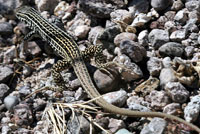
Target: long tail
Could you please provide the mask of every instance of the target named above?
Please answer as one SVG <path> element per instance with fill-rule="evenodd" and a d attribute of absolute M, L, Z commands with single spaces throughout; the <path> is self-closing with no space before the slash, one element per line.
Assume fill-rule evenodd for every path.
<path fill-rule="evenodd" d="M 95 100 L 96 103 L 104 109 L 109 112 L 122 115 L 133 117 L 154 117 L 167 118 L 171 120 L 177 121 L 184 124 L 188 126 L 199 133 L 200 134 L 200 128 L 178 117 L 171 115 L 163 113 L 157 112 L 146 112 L 134 111 L 121 108 L 115 106 L 111 104 L 106 101 L 101 97 L 100 98 L 97 97 L 101 96 L 94 85 L 91 79 L 86 66 L 84 62 L 80 61 L 74 63 L 73 67 L 75 72 L 83 87 L 86 91 L 88 95 L 92 98 L 98 98 L 98 99 Z"/>

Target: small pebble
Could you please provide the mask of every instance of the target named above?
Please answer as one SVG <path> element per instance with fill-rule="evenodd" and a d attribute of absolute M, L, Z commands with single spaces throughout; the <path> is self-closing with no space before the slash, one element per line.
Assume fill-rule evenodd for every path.
<path fill-rule="evenodd" d="M 13 107 L 17 105 L 19 102 L 18 98 L 15 96 L 8 96 L 4 98 L 4 102 L 5 106 L 8 110 L 13 110 Z"/>

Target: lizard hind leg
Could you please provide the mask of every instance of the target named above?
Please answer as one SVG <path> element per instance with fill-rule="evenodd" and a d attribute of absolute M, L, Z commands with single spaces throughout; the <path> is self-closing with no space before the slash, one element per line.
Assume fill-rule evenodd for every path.
<path fill-rule="evenodd" d="M 59 88 L 52 88 L 53 90 L 57 90 L 62 91 L 66 88 L 65 85 L 64 79 L 63 78 L 60 72 L 70 67 L 71 63 L 70 65 L 70 60 L 66 59 L 62 59 L 64 60 L 59 60 L 55 65 L 54 63 L 52 70 L 51 70 L 54 81 L 58 87 Z"/>
<path fill-rule="evenodd" d="M 95 57 L 95 62 L 97 66 L 98 69 L 107 73 L 110 74 L 110 72 L 105 68 L 109 66 L 108 65 L 106 62 L 105 56 L 103 54 L 103 46 L 101 45 L 91 45 L 87 48 L 86 49 L 86 50 L 82 52 L 82 55 L 85 61 L 90 61 L 88 60 L 92 57 Z"/>

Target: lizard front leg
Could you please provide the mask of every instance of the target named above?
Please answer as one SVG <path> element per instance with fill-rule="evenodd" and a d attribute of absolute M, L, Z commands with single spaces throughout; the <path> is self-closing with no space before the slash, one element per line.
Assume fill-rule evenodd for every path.
<path fill-rule="evenodd" d="M 71 60 L 67 59 L 62 59 L 64 60 L 59 60 L 55 65 L 54 63 L 52 70 L 51 70 L 54 81 L 58 86 L 60 88 L 57 90 L 61 91 L 65 89 L 65 83 L 63 78 L 60 72 L 70 67 L 71 65 Z M 55 90 L 54 88 L 53 90 Z"/>

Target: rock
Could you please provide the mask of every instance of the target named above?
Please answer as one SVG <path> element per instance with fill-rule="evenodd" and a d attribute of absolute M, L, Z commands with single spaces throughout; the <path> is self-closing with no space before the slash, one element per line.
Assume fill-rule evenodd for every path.
<path fill-rule="evenodd" d="M 188 18 L 188 16 L 187 11 L 183 9 L 183 10 L 178 11 L 175 16 L 174 19 L 176 21 L 182 24 L 185 24 Z"/>
<path fill-rule="evenodd" d="M 128 105 L 129 109 L 135 111 L 146 112 L 150 112 L 152 111 L 148 108 L 139 104 L 133 103 L 130 105 Z"/>
<path fill-rule="evenodd" d="M 163 68 L 160 73 L 159 80 L 160 78 L 160 83 L 161 87 L 163 87 L 169 82 L 176 82 L 177 80 L 176 76 L 174 75 L 174 71 L 170 68 Z"/>
<path fill-rule="evenodd" d="M 14 106 L 16 106 L 19 102 L 18 98 L 15 96 L 8 96 L 4 98 L 4 102 L 5 106 L 7 109 L 12 111 Z"/>
<path fill-rule="evenodd" d="M 44 100 L 40 98 L 36 98 L 38 99 L 34 99 L 33 107 L 35 111 L 40 111 L 44 110 L 47 104 L 48 103 Z"/>
<path fill-rule="evenodd" d="M 200 110 L 200 97 L 199 95 L 195 95 L 197 96 L 194 96 L 185 108 L 184 111 L 184 117 L 187 122 L 195 122 L 199 116 Z"/>
<path fill-rule="evenodd" d="M 119 26 L 117 25 L 113 25 L 115 26 L 108 27 L 101 33 L 99 34 L 98 39 L 99 40 L 103 43 L 104 48 L 110 50 L 108 51 L 113 51 L 115 47 L 115 45 L 113 43 L 115 36 L 116 36 L 121 33 L 121 30 Z"/>
<path fill-rule="evenodd" d="M 162 62 L 162 60 L 156 57 L 150 57 L 149 61 L 147 61 L 147 68 L 150 73 L 151 76 L 159 76 L 160 72 L 163 67 Z"/>
<path fill-rule="evenodd" d="M 127 106 L 129 106 L 133 105 L 138 104 L 142 106 L 149 107 L 150 103 L 146 101 L 145 102 L 143 97 L 136 96 L 132 96 L 128 98 L 127 101 Z"/>
<path fill-rule="evenodd" d="M 173 1 L 173 5 L 172 5 L 171 9 L 176 11 L 181 10 L 184 6 L 183 2 L 180 0 L 176 0 L 178 1 Z"/>
<path fill-rule="evenodd" d="M 121 64 L 126 67 L 125 69 L 121 68 L 123 69 L 119 69 L 121 70 L 119 71 L 122 77 L 125 81 L 130 82 L 130 81 L 138 79 L 142 77 L 143 75 L 143 73 L 137 64 L 131 62 L 130 58 L 129 57 L 125 55 L 120 55 L 122 56 L 117 56 L 113 61 L 113 62 L 117 62 L 117 63 Z"/>
<path fill-rule="evenodd" d="M 31 124 L 33 121 L 33 117 L 30 107 L 29 108 L 28 104 L 18 104 L 20 105 L 16 105 L 13 110 L 14 110 L 14 121 L 17 125 L 22 126 L 24 126 L 31 125 Z"/>
<path fill-rule="evenodd" d="M 136 34 L 127 32 L 124 32 L 119 34 L 114 38 L 114 42 L 116 46 L 119 46 L 122 41 L 124 40 L 128 40 L 137 41 L 137 37 Z"/>
<path fill-rule="evenodd" d="M 173 34 L 170 35 L 170 39 L 175 42 L 179 42 L 185 39 L 186 37 L 186 33 L 185 29 L 180 29 L 182 30 L 177 30 L 171 33 Z"/>
<path fill-rule="evenodd" d="M 114 11 L 114 9 L 116 9 L 121 8 L 125 6 L 125 2 L 120 0 L 113 0 L 109 1 L 103 0 L 79 0 L 78 3 L 78 9 L 83 11 L 87 13 L 92 16 L 99 18 L 108 18 L 110 17 L 110 13 Z"/>
<path fill-rule="evenodd" d="M 154 9 L 158 11 L 166 9 L 172 2 L 172 0 L 151 0 L 151 5 Z"/>
<path fill-rule="evenodd" d="M 185 7 L 191 12 L 191 11 L 195 11 L 195 10 L 199 12 L 200 10 L 200 1 L 196 0 L 193 0 L 189 1 L 185 3 Z"/>
<path fill-rule="evenodd" d="M 134 91 L 139 94 L 142 94 L 142 96 L 146 96 L 147 95 L 152 91 L 158 88 L 159 84 L 159 80 L 156 78 L 150 77 L 149 79 L 143 82 L 136 87 Z"/>
<path fill-rule="evenodd" d="M 0 22 L 0 35 L 7 35 L 7 36 L 12 33 L 13 33 L 13 27 L 10 23 L 6 22 Z"/>
<path fill-rule="evenodd" d="M 190 33 L 198 33 L 199 32 L 199 29 L 198 26 L 195 23 L 196 22 L 196 18 L 191 18 L 183 28 L 186 30 L 186 33 L 190 32 Z M 200 16 L 199 16 L 199 20 L 200 20 Z M 192 21 L 193 19 L 194 21 Z M 200 14 L 199 14 L 200 15 Z"/>
<path fill-rule="evenodd" d="M 140 133 L 141 134 L 163 134 L 165 130 L 166 126 L 167 128 L 167 123 L 164 119 L 155 117 L 156 118 L 153 118 L 149 124 L 145 126 L 144 127 Z"/>
<path fill-rule="evenodd" d="M 67 128 L 68 126 L 67 133 L 77 134 L 81 132 L 84 134 L 84 133 L 86 134 L 90 133 L 90 124 L 88 120 L 83 116 L 82 115 L 80 116 L 70 116 L 70 118 L 67 123 Z M 94 131 L 94 128 L 91 129 Z"/>
<path fill-rule="evenodd" d="M 78 100 L 84 100 L 87 96 L 87 95 L 82 88 L 78 88 L 78 89 L 75 94 L 75 99 Z"/>
<path fill-rule="evenodd" d="M 90 27 L 86 25 L 80 25 L 79 27 L 78 25 L 74 31 L 75 36 L 81 39 L 86 38 L 87 35 L 90 29 Z"/>
<path fill-rule="evenodd" d="M 137 15 L 136 18 L 135 17 L 131 25 L 131 26 L 136 27 L 141 27 L 145 25 L 145 24 L 151 20 L 151 16 L 146 15 L 148 14 L 141 13 Z"/>
<path fill-rule="evenodd" d="M 31 85 L 32 84 L 29 83 L 25 84 L 25 85 L 20 87 L 19 90 L 20 97 L 21 96 L 23 96 L 24 97 L 30 94 L 31 94 L 32 90 L 31 92 Z"/>
<path fill-rule="evenodd" d="M 166 43 L 162 46 L 159 48 L 159 54 L 164 57 L 168 56 L 171 57 L 181 57 L 184 51 L 183 46 L 181 44 L 174 42 L 169 42 L 167 43 Z"/>
<path fill-rule="evenodd" d="M 109 73 L 104 71 L 105 70 L 100 71 L 102 70 L 96 70 L 93 77 L 96 84 L 99 89 L 102 93 L 104 93 L 115 90 L 119 89 L 119 86 L 120 78 L 119 74 L 116 69 L 106 69 L 110 72 Z"/>
<path fill-rule="evenodd" d="M 120 129 L 114 134 L 133 134 L 130 132 L 126 129 Z"/>
<path fill-rule="evenodd" d="M 193 56 L 193 55 L 195 52 L 195 48 L 192 46 L 189 46 L 185 47 L 184 51 L 185 49 L 185 54 L 187 58 L 188 56 L 188 58 Z"/>
<path fill-rule="evenodd" d="M 3 53 L 5 55 L 3 56 L 4 58 L 3 60 L 5 64 L 8 64 L 13 63 L 13 60 L 16 56 L 16 48 L 14 45 L 10 47 L 7 51 Z"/>
<path fill-rule="evenodd" d="M 119 9 L 118 10 L 114 10 L 114 11 L 110 13 L 111 20 L 117 21 L 121 21 L 127 24 L 130 24 L 131 23 L 133 18 L 132 17 L 131 12 L 130 14 L 127 10 Z"/>
<path fill-rule="evenodd" d="M 166 105 L 163 110 L 164 113 L 173 115 L 177 116 L 180 115 L 180 111 L 182 111 L 181 106 L 179 103 L 172 103 L 167 105 Z"/>
<path fill-rule="evenodd" d="M 172 61 L 170 57 L 165 57 L 164 59 L 163 57 L 162 64 L 164 68 L 171 68 L 172 66 Z"/>
<path fill-rule="evenodd" d="M 37 9 L 41 12 L 46 11 L 50 11 L 48 12 L 53 13 L 54 9 L 57 5 L 59 1 L 57 0 L 51 1 L 53 0 L 35 0 L 35 5 L 36 3 Z"/>
<path fill-rule="evenodd" d="M 108 128 L 112 131 L 110 132 L 114 133 L 120 129 L 125 127 L 125 124 L 123 120 L 119 120 L 111 118 L 109 123 Z"/>
<path fill-rule="evenodd" d="M 143 58 L 147 57 L 146 56 L 146 49 L 142 46 L 138 44 L 138 43 L 131 40 L 123 40 L 120 44 L 120 48 L 122 53 L 126 54 L 135 62 L 139 62 L 143 60 Z"/>
<path fill-rule="evenodd" d="M 148 31 L 146 30 L 144 30 L 140 32 L 138 36 L 138 40 L 139 44 L 143 46 L 144 47 L 148 46 Z"/>
<path fill-rule="evenodd" d="M 28 1 L 26 0 L 0 0 L 1 5 L 0 6 L 0 14 L 7 18 L 8 19 L 13 19 L 15 18 L 14 13 L 14 9 L 16 9 L 16 8 L 28 3 Z"/>
<path fill-rule="evenodd" d="M 14 73 L 12 69 L 8 66 L 2 65 L 0 65 L 0 83 L 4 83 L 9 81 L 9 80 L 13 74 Z"/>
<path fill-rule="evenodd" d="M 167 92 L 169 96 L 170 96 L 173 101 L 174 102 L 178 103 L 182 103 L 186 102 L 189 96 L 189 91 L 187 91 L 185 87 L 180 83 L 178 82 L 168 82 L 165 86 L 164 88 Z"/>
<path fill-rule="evenodd" d="M 135 16 L 139 14 L 140 13 L 147 13 L 149 9 L 149 1 L 147 0 L 131 0 L 130 2 L 129 0 L 128 6 L 129 12 L 132 13 L 133 16 Z"/>
<path fill-rule="evenodd" d="M 111 92 L 104 95 L 103 96 L 103 97 L 107 102 L 117 106 L 120 107 L 124 105 L 126 101 L 127 97 L 127 92 L 123 90 L 119 90 L 121 91 Z"/>
<path fill-rule="evenodd" d="M 157 49 L 164 44 L 168 42 L 169 42 L 169 35 L 167 31 L 159 29 L 153 29 L 149 34 L 148 38 L 149 40 L 149 41 L 154 48 Z"/>
<path fill-rule="evenodd" d="M 189 21 L 192 20 L 199 24 L 200 22 L 200 15 L 199 11 L 195 11 L 197 10 L 190 12 L 189 11 L 188 17 Z"/>
<path fill-rule="evenodd" d="M 4 97 L 9 94 L 9 92 L 10 88 L 5 84 L 1 83 L 3 84 L 0 84 L 0 100 L 3 100 Z"/>
<path fill-rule="evenodd" d="M 98 34 L 102 33 L 104 30 L 104 28 L 100 26 L 94 26 L 96 27 L 92 27 L 90 31 L 89 30 L 88 40 L 94 44 L 97 43 L 94 41 L 96 41 Z"/>
<path fill-rule="evenodd" d="M 27 51 L 34 57 L 35 57 L 39 56 L 42 52 L 42 51 L 39 46 L 35 41 L 29 41 L 27 45 Z"/>
<path fill-rule="evenodd" d="M 173 21 L 167 21 L 164 26 L 164 30 L 165 29 L 170 33 L 174 32 L 176 29 L 175 22 Z"/>
<path fill-rule="evenodd" d="M 171 101 L 169 97 L 165 91 L 158 91 L 154 90 L 145 98 L 148 99 L 151 103 L 151 107 L 152 107 L 157 110 L 162 110 L 167 104 L 171 103 Z"/>

